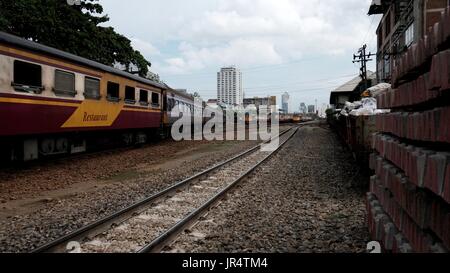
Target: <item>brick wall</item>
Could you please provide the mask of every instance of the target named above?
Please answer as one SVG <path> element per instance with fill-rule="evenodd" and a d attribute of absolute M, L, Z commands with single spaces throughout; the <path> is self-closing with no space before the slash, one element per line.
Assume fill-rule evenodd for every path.
<path fill-rule="evenodd" d="M 397 252 L 448 252 L 450 248 L 450 7 L 444 13 L 439 13 L 433 26 L 424 37 L 410 47 L 406 53 L 400 57 L 398 64 L 393 70 L 393 86 L 378 96 L 378 108 L 383 109 L 391 109 L 391 113 L 376 116 L 377 133 L 373 135 L 372 147 L 375 152 L 370 156 L 370 167 L 375 173 L 370 182 L 370 192 L 367 197 L 368 223 L 373 239 L 381 242 L 386 251 Z"/>

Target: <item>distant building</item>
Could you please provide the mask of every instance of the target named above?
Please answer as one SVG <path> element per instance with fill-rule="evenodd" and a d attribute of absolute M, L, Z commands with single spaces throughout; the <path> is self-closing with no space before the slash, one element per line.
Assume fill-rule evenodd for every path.
<path fill-rule="evenodd" d="M 406 49 L 426 34 L 427 30 L 440 20 L 440 14 L 450 3 L 448 0 L 407 0 L 400 1 L 382 0 L 373 0 L 368 13 L 370 15 L 381 14 L 382 18 L 377 29 L 378 44 L 377 57 L 377 78 L 379 82 L 390 82 L 391 78 L 392 69 L 399 57 Z"/>
<path fill-rule="evenodd" d="M 306 114 L 307 112 L 307 108 L 306 104 L 302 102 L 300 105 L 299 111 L 300 109 L 300 114 Z"/>
<path fill-rule="evenodd" d="M 360 76 L 357 76 L 348 82 L 340 86 L 331 92 L 330 99 L 330 104 L 333 105 L 337 109 L 342 109 L 347 101 L 351 102 L 356 101 L 361 99 L 361 93 L 365 91 L 365 85 Z M 376 72 L 367 71 L 368 85 L 370 87 L 376 83 Z"/>
<path fill-rule="evenodd" d="M 276 104 L 276 96 L 270 96 L 266 97 L 260 97 L 248 98 L 244 98 L 243 102 L 243 106 L 246 107 L 250 105 L 254 105 L 258 108 L 260 106 L 275 106 Z"/>
<path fill-rule="evenodd" d="M 218 99 L 209 99 L 206 103 L 207 106 L 212 107 L 216 107 L 218 103 L 217 100 Z"/>
<path fill-rule="evenodd" d="M 316 113 L 315 110 L 315 106 L 313 105 L 309 105 L 308 108 L 308 114 L 315 114 Z"/>
<path fill-rule="evenodd" d="M 226 67 L 221 69 L 221 71 L 217 73 L 217 97 L 218 103 L 221 103 L 229 105 L 242 105 L 244 96 L 242 82 L 242 74 L 238 68 L 234 67 Z"/>
<path fill-rule="evenodd" d="M 285 92 L 282 96 L 282 109 L 284 113 L 289 113 L 290 97 L 289 93 Z"/>

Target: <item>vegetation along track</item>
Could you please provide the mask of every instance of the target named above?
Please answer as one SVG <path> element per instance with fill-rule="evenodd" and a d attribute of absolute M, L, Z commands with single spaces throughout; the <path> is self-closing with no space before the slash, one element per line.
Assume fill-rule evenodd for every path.
<path fill-rule="evenodd" d="M 279 144 L 274 151 L 265 151 L 261 148 L 263 144 L 254 147 L 230 159 L 180 182 L 118 212 L 53 241 L 34 250 L 33 252 L 98 252 L 102 253 L 123 252 L 157 252 L 172 241 L 181 232 L 190 226 L 211 207 L 216 203 L 235 185 L 243 179 L 284 145 L 297 132 L 298 126 L 281 132 L 279 136 Z"/>

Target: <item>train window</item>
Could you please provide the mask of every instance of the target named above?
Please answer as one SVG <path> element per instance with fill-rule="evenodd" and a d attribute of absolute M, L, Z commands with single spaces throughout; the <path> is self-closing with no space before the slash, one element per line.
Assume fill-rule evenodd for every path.
<path fill-rule="evenodd" d="M 131 104 L 135 104 L 136 102 L 135 93 L 135 89 L 134 87 L 126 86 L 125 89 L 125 103 Z"/>
<path fill-rule="evenodd" d="M 157 93 L 153 93 L 152 91 L 152 106 L 159 107 L 159 94 Z"/>
<path fill-rule="evenodd" d="M 175 100 L 173 98 L 169 98 L 171 99 L 168 99 L 168 110 L 170 111 L 174 108 L 175 104 Z"/>
<path fill-rule="evenodd" d="M 118 83 L 112 82 L 108 82 L 107 85 L 107 98 L 109 101 L 116 102 L 120 101 L 119 93 L 120 89 L 120 85 Z"/>
<path fill-rule="evenodd" d="M 40 65 L 38 65 L 21 61 L 15 60 L 14 63 L 14 75 L 12 85 L 16 91 L 40 93 L 45 89 L 42 85 L 42 69 Z"/>
<path fill-rule="evenodd" d="M 74 97 L 77 93 L 75 90 L 75 74 L 60 70 L 55 70 L 55 84 L 53 90 L 56 95 L 69 96 Z"/>
<path fill-rule="evenodd" d="M 141 88 L 140 93 L 139 103 L 144 106 L 148 106 L 149 102 L 148 101 L 148 91 L 146 90 L 142 90 Z"/>
<path fill-rule="evenodd" d="M 86 77 L 85 78 L 85 90 L 84 95 L 86 98 L 93 99 L 99 99 L 101 98 L 100 93 L 100 80 L 94 78 Z"/>

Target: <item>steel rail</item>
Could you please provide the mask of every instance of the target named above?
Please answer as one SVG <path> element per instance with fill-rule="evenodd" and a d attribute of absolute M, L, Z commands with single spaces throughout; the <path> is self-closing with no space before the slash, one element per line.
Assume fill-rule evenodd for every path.
<path fill-rule="evenodd" d="M 31 253 L 44 253 L 67 252 L 72 249 L 67 249 L 68 243 L 75 241 L 75 242 L 79 242 L 86 238 L 91 238 L 131 218 L 135 214 L 145 210 L 148 206 L 178 190 L 182 189 L 197 180 L 222 167 L 255 151 L 270 141 L 267 141 L 245 151 L 227 160 L 217 164 L 203 171 L 170 186 L 144 199 L 103 218 L 95 221 L 74 231 L 60 237 L 48 243 L 38 247 L 32 250 Z M 278 138 L 292 130 L 294 128 L 290 128 L 285 130 L 278 135 Z"/>
<path fill-rule="evenodd" d="M 279 144 L 277 148 L 257 163 L 243 174 L 215 195 L 194 211 L 178 222 L 155 239 L 151 242 L 138 251 L 138 253 L 151 253 L 160 252 L 164 247 L 168 245 L 182 232 L 191 226 L 194 225 L 198 218 L 205 214 L 208 210 L 225 197 L 225 195 L 241 181 L 247 177 L 258 167 L 272 156 L 284 146 L 298 131 L 299 127 L 295 127 L 293 132 L 283 143 Z"/>

